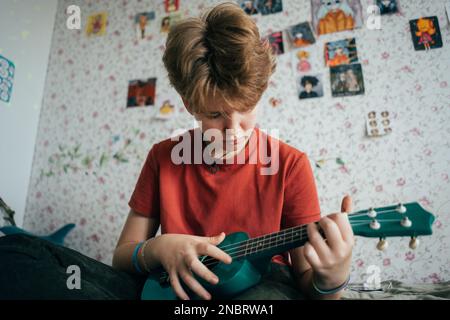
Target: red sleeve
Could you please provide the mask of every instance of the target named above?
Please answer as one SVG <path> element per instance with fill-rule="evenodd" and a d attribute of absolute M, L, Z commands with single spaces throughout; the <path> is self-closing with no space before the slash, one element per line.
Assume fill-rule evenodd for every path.
<path fill-rule="evenodd" d="M 156 159 L 156 146 L 153 146 L 149 153 L 142 169 L 133 193 L 128 204 L 134 211 L 144 216 L 151 218 L 159 218 L 160 209 L 159 200 L 159 171 Z"/>
<path fill-rule="evenodd" d="M 305 153 L 302 153 L 293 163 L 287 174 L 285 185 L 282 218 L 282 228 L 287 228 L 310 223 L 320 220 L 321 216 L 320 212 L 321 212 L 315 180 L 308 157 Z"/>

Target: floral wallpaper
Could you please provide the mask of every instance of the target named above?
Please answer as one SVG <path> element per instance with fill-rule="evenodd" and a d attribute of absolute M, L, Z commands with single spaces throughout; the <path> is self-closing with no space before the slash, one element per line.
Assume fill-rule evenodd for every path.
<path fill-rule="evenodd" d="M 409 238 L 388 239 L 390 245 L 383 253 L 375 249 L 377 240 L 357 237 L 351 282 L 365 282 L 369 265 L 379 266 L 381 281 L 393 279 L 413 283 L 450 281 L 450 59 L 450 30 L 444 8 L 444 0 L 400 1 L 400 13 L 381 17 L 382 30 L 371 30 L 364 28 L 321 36 L 309 50 L 314 73 L 323 75 L 324 97 L 299 101 L 296 82 L 295 52 L 286 44 L 284 54 L 278 56 L 278 68 L 258 106 L 261 128 L 280 130 L 280 138 L 308 154 L 315 173 L 323 214 L 339 211 L 342 197 L 347 193 L 353 197 L 354 211 L 403 202 L 419 202 L 423 207 L 436 215 L 432 236 L 420 238 L 420 245 L 415 251 L 408 247 Z M 60 0 L 58 8 L 35 152 L 24 227 L 38 234 L 47 234 L 66 223 L 76 223 L 76 227 L 67 237 L 67 246 L 110 265 L 113 251 L 129 209 L 127 204 L 150 146 L 181 128 L 191 128 L 194 123 L 168 80 L 161 61 L 166 35 L 160 32 L 161 19 L 165 16 L 163 1 L 137 0 L 108 1 L 104 0 Z M 325 42 L 356 37 L 359 60 L 363 69 L 365 95 L 332 99 L 329 72 L 322 61 Z M 311 19 L 310 0 L 283 0 L 283 12 L 266 16 L 254 15 L 262 35 L 284 30 L 291 26 Z M 408 21 L 422 16 L 439 16 L 444 47 L 427 52 L 414 50 Z M 155 106 L 126 109 L 129 80 L 157 78 Z M 366 116 L 369 111 L 391 111 L 393 121 L 391 134 L 375 138 L 366 136 Z M 107 12 L 107 29 L 103 36 L 87 37 L 85 31 L 87 16 L 97 12 Z M 133 19 L 136 13 L 154 11 L 156 16 L 150 23 L 145 41 L 137 41 Z M 180 1 L 180 12 L 185 16 L 195 15 L 217 1 Z M 81 6 L 82 30 L 68 30 L 66 8 L 73 4 Z M 176 116 L 168 120 L 155 119 L 155 110 L 167 101 L 176 107 Z M 364 14 L 372 1 L 361 0 Z"/>

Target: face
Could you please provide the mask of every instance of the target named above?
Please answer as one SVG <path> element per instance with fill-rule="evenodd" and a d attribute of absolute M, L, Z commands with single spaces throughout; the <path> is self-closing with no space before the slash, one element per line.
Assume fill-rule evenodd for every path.
<path fill-rule="evenodd" d="M 307 92 L 311 92 L 313 88 L 313 86 L 310 82 L 306 82 L 305 87 L 305 91 Z"/>
<path fill-rule="evenodd" d="M 198 121 L 203 133 L 208 133 L 208 129 L 215 129 L 218 134 L 220 132 L 221 141 L 212 141 L 209 143 L 215 143 L 219 150 L 222 146 L 222 153 L 219 157 L 227 155 L 227 151 L 230 153 L 237 153 L 245 147 L 256 124 L 257 116 L 257 106 L 254 109 L 246 113 L 242 113 L 235 111 L 229 114 L 223 114 L 213 109 L 212 107 L 208 113 L 193 113 L 194 117 Z M 209 134 L 216 134 L 212 131 L 209 131 Z M 211 105 L 215 105 L 212 102 Z M 221 108 L 217 108 L 219 111 Z"/>

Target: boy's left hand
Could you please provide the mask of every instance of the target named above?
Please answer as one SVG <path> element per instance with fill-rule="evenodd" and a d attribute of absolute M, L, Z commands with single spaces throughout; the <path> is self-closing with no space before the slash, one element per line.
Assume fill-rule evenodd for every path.
<path fill-rule="evenodd" d="M 307 229 L 309 241 L 304 245 L 304 254 L 306 259 L 313 269 L 314 279 L 315 284 L 322 290 L 329 290 L 337 287 L 343 284 L 349 276 L 352 257 L 352 250 L 354 243 L 354 236 L 353 231 L 346 213 L 351 212 L 352 208 L 351 197 L 347 196 L 342 200 L 341 213 L 338 213 L 326 216 L 319 221 L 320 226 L 324 232 L 326 240 L 322 237 L 318 230 L 318 226 L 314 223 L 308 225 Z"/>

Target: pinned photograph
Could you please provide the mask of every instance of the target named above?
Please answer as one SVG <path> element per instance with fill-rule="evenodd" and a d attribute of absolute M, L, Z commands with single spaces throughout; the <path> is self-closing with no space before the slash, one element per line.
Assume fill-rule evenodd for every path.
<path fill-rule="evenodd" d="M 268 40 L 274 54 L 276 55 L 280 55 L 284 53 L 283 32 L 281 31 L 277 32 L 275 32 L 270 34 L 262 39 L 264 41 Z"/>
<path fill-rule="evenodd" d="M 162 120 L 168 120 L 176 116 L 176 109 L 175 105 L 171 103 L 170 99 L 165 99 L 159 108 L 155 118 Z"/>
<path fill-rule="evenodd" d="M 389 111 L 375 112 L 377 111 L 372 111 L 367 114 L 366 121 L 367 135 L 370 137 L 377 137 L 381 136 L 386 135 L 392 132 L 392 123 Z"/>
<path fill-rule="evenodd" d="M 303 76 L 299 78 L 298 84 L 299 90 L 299 99 L 303 99 L 318 98 L 323 96 L 323 87 L 322 76 L 320 75 L 306 75 L 308 76 Z"/>
<path fill-rule="evenodd" d="M 411 32 L 414 45 L 416 51 L 430 50 L 443 47 L 443 44 L 437 15 L 432 17 L 425 17 L 410 21 Z"/>
<path fill-rule="evenodd" d="M 362 11 L 360 0 L 311 0 L 312 16 L 313 27 L 317 35 L 321 35 L 355 29 L 363 26 Z"/>
<path fill-rule="evenodd" d="M 262 15 L 266 15 L 278 13 L 283 11 L 282 0 L 259 0 L 258 3 L 257 7 L 259 11 Z"/>
<path fill-rule="evenodd" d="M 4 102 L 9 103 L 11 97 L 13 85 L 15 70 L 15 66 L 13 62 L 9 60 L 4 56 L 0 55 L 0 101 Z"/>
<path fill-rule="evenodd" d="M 361 64 L 353 64 L 349 65 L 343 65 L 335 67 L 330 67 L 330 79 L 331 83 L 332 95 L 334 97 L 361 95 L 365 93 L 364 83 Z"/>
<path fill-rule="evenodd" d="M 169 13 L 175 12 L 179 10 L 179 0 L 166 0 L 164 1 L 165 5 L 165 10 L 168 14 Z"/>
<path fill-rule="evenodd" d="M 376 0 L 376 4 L 380 10 L 380 14 L 382 15 L 393 14 L 398 12 L 398 7 L 397 0 Z"/>
<path fill-rule="evenodd" d="M 129 82 L 128 94 L 127 101 L 127 108 L 138 107 L 146 107 L 155 105 L 156 78 L 150 78 L 146 80 L 134 80 Z"/>
<path fill-rule="evenodd" d="M 301 47 L 305 47 L 314 44 L 316 41 L 310 25 L 309 22 L 305 22 L 298 24 L 289 28 L 288 29 L 288 33 L 290 41 L 293 47 L 297 48 Z"/>
<path fill-rule="evenodd" d="M 180 12 L 176 12 L 169 15 L 170 16 L 163 17 L 161 23 L 161 27 L 160 31 L 163 33 L 169 33 L 171 27 L 173 26 L 181 20 L 183 16 L 182 15 Z"/>
<path fill-rule="evenodd" d="M 108 14 L 105 12 L 99 12 L 101 13 L 94 14 L 88 17 L 86 28 L 86 32 L 87 36 L 102 36 L 106 33 L 107 19 Z"/>
<path fill-rule="evenodd" d="M 244 11 L 246 14 L 250 15 L 254 15 L 259 13 L 256 3 L 258 1 L 252 0 L 254 1 L 248 0 L 241 0 L 239 1 L 238 1 L 240 6 Z"/>
<path fill-rule="evenodd" d="M 325 62 L 326 66 L 331 67 L 353 63 L 358 62 L 357 50 L 356 45 L 356 41 L 354 37 L 350 39 L 346 39 L 338 41 L 330 42 L 325 44 Z"/>
<path fill-rule="evenodd" d="M 143 12 L 145 13 L 140 13 L 135 16 L 135 24 L 137 39 L 140 40 L 145 40 L 149 35 L 150 21 L 155 19 L 155 12 Z"/>
<path fill-rule="evenodd" d="M 297 72 L 302 73 L 310 72 L 312 68 L 310 61 L 310 55 L 309 51 L 303 50 L 298 50 L 295 55 L 297 59 L 296 64 L 296 66 Z"/>

